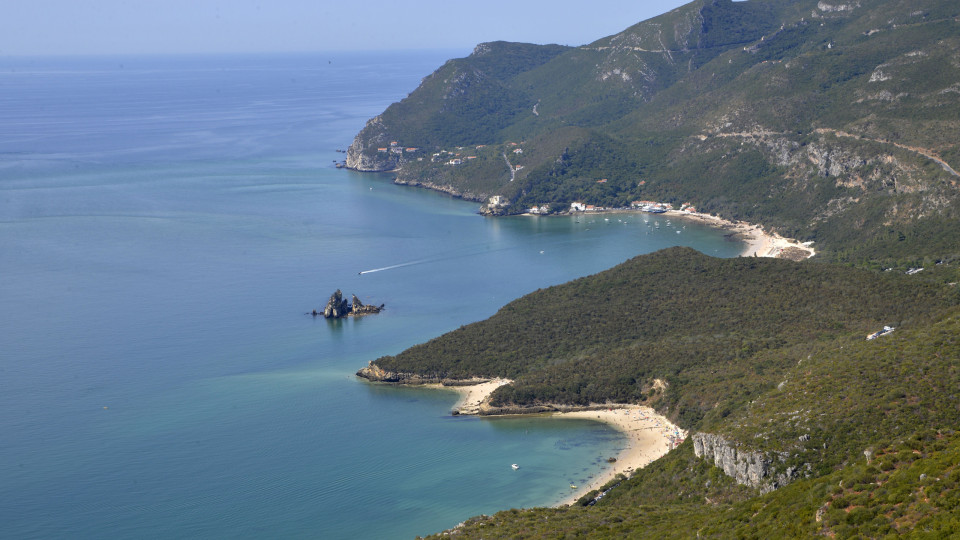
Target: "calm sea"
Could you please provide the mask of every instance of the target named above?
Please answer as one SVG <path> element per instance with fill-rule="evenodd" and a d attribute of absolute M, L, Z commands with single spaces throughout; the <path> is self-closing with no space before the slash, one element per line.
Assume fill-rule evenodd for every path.
<path fill-rule="evenodd" d="M 709 229 L 661 221 L 659 230 L 635 215 L 569 219 L 482 219 L 475 204 L 392 184 L 388 176 L 355 174 L 332 167 L 365 121 L 415 88 L 420 78 L 460 51 L 260 57 L 0 59 L 0 448 L 0 538 L 406 538 L 451 527 L 471 515 L 553 503 L 600 471 L 624 441 L 617 433 L 597 423 L 536 419 L 486 420 L 450 417 L 453 393 L 370 385 L 353 376 L 367 362 L 491 315 L 503 304 L 530 291 L 608 268 L 640 253 L 682 243 L 717 256 L 735 256 L 741 247 Z M 373 318 L 332 322 L 307 316 L 337 288 L 388 308 Z"/>

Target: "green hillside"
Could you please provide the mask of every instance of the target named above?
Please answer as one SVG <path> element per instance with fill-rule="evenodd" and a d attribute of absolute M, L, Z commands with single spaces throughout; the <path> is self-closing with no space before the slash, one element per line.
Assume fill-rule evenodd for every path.
<path fill-rule="evenodd" d="M 606 402 L 651 402 L 686 427 L 696 427 L 703 416 L 727 398 L 740 402 L 781 381 L 782 371 L 832 338 L 853 335 L 858 339 L 885 325 L 910 326 L 956 301 L 955 290 L 910 276 L 875 273 L 822 264 L 799 264 L 782 260 L 749 258 L 715 259 L 686 248 L 674 248 L 636 258 L 600 274 L 530 294 L 503 307 L 496 315 L 376 362 L 384 370 L 437 378 L 508 377 L 516 382 L 494 393 L 494 406 L 533 406 L 548 402 L 581 405 Z M 665 396 L 651 395 L 654 378 L 667 381 L 672 390 Z M 723 381 L 715 381 L 718 370 L 727 374 Z"/>
<path fill-rule="evenodd" d="M 824 258 L 861 264 L 908 264 L 960 256 L 955 244 L 945 238 L 960 235 L 958 199 L 960 159 L 960 4 L 945 0 L 862 0 L 850 3 L 809 0 L 699 0 L 593 43 L 573 48 L 497 42 L 481 45 L 470 57 L 448 61 L 402 101 L 389 107 L 359 134 L 348 152 L 348 166 L 361 170 L 396 170 L 400 182 L 424 185 L 483 202 L 491 195 L 505 196 L 511 205 L 492 209 L 494 213 L 520 213 L 530 207 L 548 205 L 553 212 L 566 211 L 574 200 L 609 207 L 644 199 L 694 203 L 698 209 L 729 218 L 758 222 L 787 236 L 816 241 Z M 382 152 L 391 140 L 418 152 Z M 452 165 L 443 150 L 464 163 Z"/>

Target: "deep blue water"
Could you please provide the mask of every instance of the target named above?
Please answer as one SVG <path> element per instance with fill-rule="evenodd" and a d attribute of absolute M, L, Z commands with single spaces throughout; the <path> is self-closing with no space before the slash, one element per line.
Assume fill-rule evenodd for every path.
<path fill-rule="evenodd" d="M 259 57 L 0 59 L 0 461 L 0 538 L 170 538 L 201 537 L 406 538 L 447 528 L 475 514 L 553 503 L 600 470 L 623 442 L 619 434 L 591 421 L 451 418 L 454 393 L 369 385 L 353 376 L 366 362 L 491 315 L 503 304 L 533 290 L 599 271 L 642 253 L 681 243 L 716 256 L 735 256 L 741 248 L 714 230 L 676 223 L 656 229 L 637 216 L 485 219 L 475 214 L 477 205 L 390 183 L 389 176 L 356 174 L 331 167 L 367 119 L 415 88 L 420 79 L 459 51 Z M 388 307 L 381 315 L 333 323 L 307 316 L 336 289 Z"/>

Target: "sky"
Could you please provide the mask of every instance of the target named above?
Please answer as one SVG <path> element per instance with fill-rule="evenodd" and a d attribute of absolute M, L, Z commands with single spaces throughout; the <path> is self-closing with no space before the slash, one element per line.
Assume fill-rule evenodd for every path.
<path fill-rule="evenodd" d="M 576 45 L 585 44 L 620 31 L 636 23 L 685 4 L 689 0 L 592 0 L 584 2 L 549 0 L 486 0 L 475 2 L 452 0 L 342 0 L 335 2 L 328 0 L 8 0 L 0 11 L 0 55 L 153 54 L 275 52 L 407 49 L 472 49 L 476 43 L 499 40 Z"/>

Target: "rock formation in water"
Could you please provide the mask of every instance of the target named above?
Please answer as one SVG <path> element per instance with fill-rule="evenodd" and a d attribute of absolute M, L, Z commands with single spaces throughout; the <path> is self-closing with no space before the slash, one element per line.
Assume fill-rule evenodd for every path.
<path fill-rule="evenodd" d="M 352 295 L 352 304 L 344 298 L 342 292 L 338 288 L 331 296 L 328 302 L 322 312 L 323 316 L 327 318 L 341 318 L 349 316 L 359 316 L 378 313 L 385 307 L 384 303 L 379 306 L 369 305 L 365 305 L 360 301 L 356 295 Z M 314 310 L 312 314 L 316 316 L 322 313 Z"/>
<path fill-rule="evenodd" d="M 338 289 L 331 296 L 323 312 L 324 317 L 329 318 L 339 318 L 347 316 L 350 311 L 350 306 L 347 300 L 342 297 L 342 292 Z"/>
<path fill-rule="evenodd" d="M 356 316 L 379 313 L 384 307 L 384 303 L 379 306 L 371 305 L 364 305 L 356 295 L 352 295 L 351 315 Z"/>

